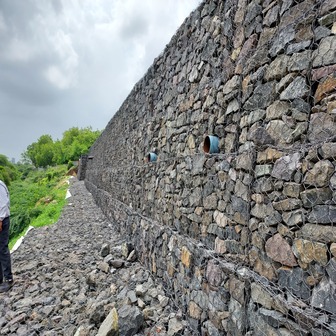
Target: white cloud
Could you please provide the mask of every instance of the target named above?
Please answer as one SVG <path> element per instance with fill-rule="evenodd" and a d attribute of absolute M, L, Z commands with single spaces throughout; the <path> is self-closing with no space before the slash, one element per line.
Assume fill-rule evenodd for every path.
<path fill-rule="evenodd" d="M 55 138 L 60 137 L 64 131 L 73 126 L 83 127 L 92 126 L 95 130 L 104 128 L 134 85 L 144 74 L 153 61 L 162 51 L 185 18 L 200 2 L 200 0 L 56 0 L 49 1 L 31 0 L 0 0 L 0 101 L 1 109 L 0 124 L 6 123 L 11 127 L 0 133 L 0 153 L 18 158 L 20 153 L 42 134 L 50 134 Z M 31 126 L 27 127 L 27 119 L 31 120 Z"/>

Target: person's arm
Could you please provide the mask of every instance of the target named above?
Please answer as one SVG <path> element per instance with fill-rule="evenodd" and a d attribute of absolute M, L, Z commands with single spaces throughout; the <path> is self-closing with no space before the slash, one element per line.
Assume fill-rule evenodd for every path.
<path fill-rule="evenodd" d="M 2 183 L 0 183 L 0 233 L 2 230 L 2 222 L 4 218 L 5 218 L 8 211 L 8 192 Z"/>

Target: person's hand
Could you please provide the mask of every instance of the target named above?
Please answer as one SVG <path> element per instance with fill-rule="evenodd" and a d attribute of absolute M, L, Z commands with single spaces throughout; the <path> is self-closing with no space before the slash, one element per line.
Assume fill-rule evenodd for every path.
<path fill-rule="evenodd" d="M 2 221 L 0 221 L 0 233 L 2 230 Z"/>

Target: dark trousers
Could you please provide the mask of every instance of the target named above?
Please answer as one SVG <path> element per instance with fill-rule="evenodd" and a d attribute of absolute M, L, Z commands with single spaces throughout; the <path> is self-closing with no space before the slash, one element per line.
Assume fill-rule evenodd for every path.
<path fill-rule="evenodd" d="M 10 252 L 8 247 L 9 237 L 9 231 L 10 221 L 9 217 L 5 217 L 7 218 L 3 219 L 2 226 L 2 230 L 0 233 L 0 283 L 3 278 L 4 278 L 8 280 L 12 279 L 14 277 L 12 275 L 11 260 Z"/>

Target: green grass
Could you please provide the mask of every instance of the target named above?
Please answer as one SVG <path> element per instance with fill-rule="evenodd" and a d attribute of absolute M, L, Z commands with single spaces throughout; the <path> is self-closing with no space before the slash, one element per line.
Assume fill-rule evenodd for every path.
<path fill-rule="evenodd" d="M 9 189 L 11 200 L 11 216 L 10 239 L 9 247 L 12 248 L 17 240 L 25 234 L 29 226 L 38 227 L 55 223 L 58 219 L 66 202 L 65 198 L 68 187 L 66 172 L 66 166 L 58 166 L 42 170 L 32 170 L 23 178 L 12 182 Z"/>

